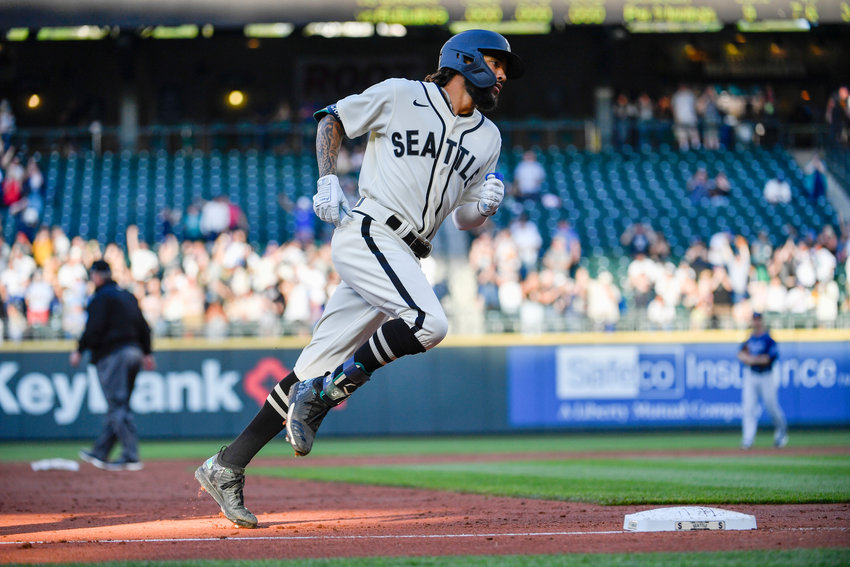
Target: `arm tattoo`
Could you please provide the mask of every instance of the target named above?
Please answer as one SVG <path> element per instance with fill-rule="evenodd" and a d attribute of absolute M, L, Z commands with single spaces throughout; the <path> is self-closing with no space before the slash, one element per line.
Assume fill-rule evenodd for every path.
<path fill-rule="evenodd" d="M 320 177 L 327 175 L 336 173 L 336 169 L 339 150 L 341 145 L 344 131 L 341 123 L 334 116 L 326 115 L 318 124 L 316 143 L 316 151 L 318 166 L 318 172 Z"/>

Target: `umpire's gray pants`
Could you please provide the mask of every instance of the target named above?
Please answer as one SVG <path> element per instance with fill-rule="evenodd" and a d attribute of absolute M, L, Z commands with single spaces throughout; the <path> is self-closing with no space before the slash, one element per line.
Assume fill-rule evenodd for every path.
<path fill-rule="evenodd" d="M 130 410 L 129 401 L 135 379 L 142 366 L 143 352 L 138 346 L 125 346 L 102 358 L 96 364 L 98 375 L 108 406 L 107 414 L 103 430 L 94 443 L 93 452 L 97 457 L 106 460 L 116 441 L 122 444 L 122 458 L 131 461 L 139 461 L 137 430 Z"/>

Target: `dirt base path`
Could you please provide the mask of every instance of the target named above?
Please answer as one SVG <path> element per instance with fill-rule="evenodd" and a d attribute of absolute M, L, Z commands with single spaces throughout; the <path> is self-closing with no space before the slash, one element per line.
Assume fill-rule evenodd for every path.
<path fill-rule="evenodd" d="M 208 495 L 200 494 L 192 473 L 198 461 L 148 462 L 142 472 L 105 472 L 83 463 L 78 472 L 56 470 L 33 472 L 28 464 L 0 464 L 0 563 L 98 562 L 116 560 L 239 559 L 272 559 L 312 557 L 597 553 L 850 547 L 850 504 L 780 505 L 715 505 L 720 508 L 756 515 L 757 531 L 653 533 L 623 532 L 624 515 L 659 506 L 630 506 L 606 507 L 579 503 L 496 497 L 410 489 L 329 484 L 248 475 L 245 504 L 260 518 L 257 530 L 238 529 L 218 514 L 218 508 Z M 257 459 L 253 466 L 293 466 L 293 459 Z"/>

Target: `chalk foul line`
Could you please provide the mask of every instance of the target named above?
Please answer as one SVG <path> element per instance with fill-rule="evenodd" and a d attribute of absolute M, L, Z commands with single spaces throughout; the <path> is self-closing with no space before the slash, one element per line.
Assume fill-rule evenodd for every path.
<path fill-rule="evenodd" d="M 540 537 L 598 535 L 636 534 L 641 532 L 621 530 L 612 530 L 608 531 L 566 531 L 544 532 L 486 533 L 430 534 L 364 535 L 353 534 L 349 535 L 278 536 L 227 536 L 168 538 L 121 539 L 91 539 L 51 541 L 44 540 L 16 541 L 0 541 L 0 545 L 53 544 L 97 544 L 158 543 L 203 542 L 242 541 L 267 541 L 344 540 L 443 539 L 470 538 Z M 770 531 L 838 531 L 845 532 L 850 531 L 850 527 L 804 527 L 802 528 L 790 528 Z M 741 530 L 728 530 L 739 534 Z"/>

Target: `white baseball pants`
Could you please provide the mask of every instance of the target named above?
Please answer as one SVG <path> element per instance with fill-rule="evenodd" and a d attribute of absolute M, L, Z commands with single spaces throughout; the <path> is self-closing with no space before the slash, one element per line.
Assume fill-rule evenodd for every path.
<path fill-rule="evenodd" d="M 419 261 L 399 236 L 383 223 L 354 211 L 352 219 L 335 230 L 331 242 L 334 265 L 342 281 L 330 298 L 323 314 L 315 327 L 311 341 L 299 356 L 293 370 L 300 380 L 308 380 L 332 371 L 346 360 L 386 322 L 397 317 L 403 319 L 426 350 L 435 347 L 445 336 L 448 329 L 448 321 L 440 303 L 420 266 Z"/>

